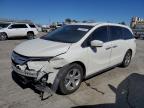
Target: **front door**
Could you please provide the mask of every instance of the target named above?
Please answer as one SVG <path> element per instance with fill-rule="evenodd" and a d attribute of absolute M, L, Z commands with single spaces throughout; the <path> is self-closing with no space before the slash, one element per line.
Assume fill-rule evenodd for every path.
<path fill-rule="evenodd" d="M 107 26 L 103 26 L 98 28 L 89 36 L 88 40 L 89 42 L 89 47 L 87 47 L 87 52 L 89 59 L 89 63 L 87 75 L 90 75 L 104 69 L 108 68 L 110 63 L 111 51 L 111 42 L 109 42 L 108 33 L 108 28 Z M 104 43 L 102 47 L 92 47 L 91 48 L 90 43 L 92 40 L 99 40 L 103 42 Z"/>

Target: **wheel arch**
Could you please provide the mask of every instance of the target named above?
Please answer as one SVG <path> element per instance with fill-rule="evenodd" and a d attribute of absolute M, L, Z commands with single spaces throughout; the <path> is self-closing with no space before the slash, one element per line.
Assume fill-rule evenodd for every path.
<path fill-rule="evenodd" d="M 83 78 L 87 77 L 86 76 L 86 68 L 83 62 L 79 61 L 75 61 L 69 64 L 74 64 L 74 63 L 78 64 L 82 67 L 83 71 Z"/>
<path fill-rule="evenodd" d="M 123 60 L 125 56 L 128 51 L 130 51 L 133 56 L 133 52 L 131 48 L 127 49 L 123 57 Z"/>
<path fill-rule="evenodd" d="M 61 70 L 60 70 L 57 75 L 55 79 L 53 84 L 52 85 L 51 89 L 55 92 L 58 90 L 59 86 L 60 79 L 62 74 L 61 75 Z M 86 75 L 86 68 L 84 64 L 85 63 L 83 63 L 80 61 L 76 61 L 72 62 L 64 66 L 65 68 L 67 66 L 75 63 L 80 65 L 83 69 L 83 74 L 84 78 L 83 76 L 84 79 Z"/>
<path fill-rule="evenodd" d="M 34 32 L 32 31 L 28 31 L 27 34 L 29 33 L 33 33 L 34 35 Z"/>
<path fill-rule="evenodd" d="M 133 54 L 133 53 L 132 49 L 131 49 L 126 50 L 131 52 L 131 54 Z"/>
<path fill-rule="evenodd" d="M 8 36 L 6 32 L 1 32 L 7 35 Z"/>

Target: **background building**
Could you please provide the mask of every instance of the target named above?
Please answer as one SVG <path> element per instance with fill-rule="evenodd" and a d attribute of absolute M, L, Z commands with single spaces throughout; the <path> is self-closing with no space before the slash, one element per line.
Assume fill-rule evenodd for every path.
<path fill-rule="evenodd" d="M 138 29 L 144 28 L 144 19 L 137 17 L 132 17 L 130 27 L 131 25 L 131 28 L 135 29 L 136 28 L 140 28 Z"/>
<path fill-rule="evenodd" d="M 130 25 L 134 33 L 136 38 L 144 38 L 144 19 L 137 17 L 133 17 L 131 20 L 131 21 Z"/>

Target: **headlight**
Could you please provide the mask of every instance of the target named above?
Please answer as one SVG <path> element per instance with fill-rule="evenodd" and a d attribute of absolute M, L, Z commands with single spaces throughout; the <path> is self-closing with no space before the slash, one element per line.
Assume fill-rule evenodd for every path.
<path fill-rule="evenodd" d="M 24 56 L 21 55 L 16 53 L 17 52 L 12 52 L 11 58 L 13 62 L 14 61 L 16 63 L 21 65 L 27 62 L 29 59 L 28 57 Z"/>

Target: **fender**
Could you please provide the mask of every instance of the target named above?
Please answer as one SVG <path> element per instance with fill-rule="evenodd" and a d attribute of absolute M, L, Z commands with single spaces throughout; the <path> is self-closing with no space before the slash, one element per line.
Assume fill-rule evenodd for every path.
<path fill-rule="evenodd" d="M 64 67 L 60 68 L 60 69 L 55 79 L 53 85 L 52 83 L 51 89 L 54 93 L 55 92 L 58 90 L 59 83 L 63 74 L 62 75 L 63 72 L 69 64 L 65 65 Z"/>

